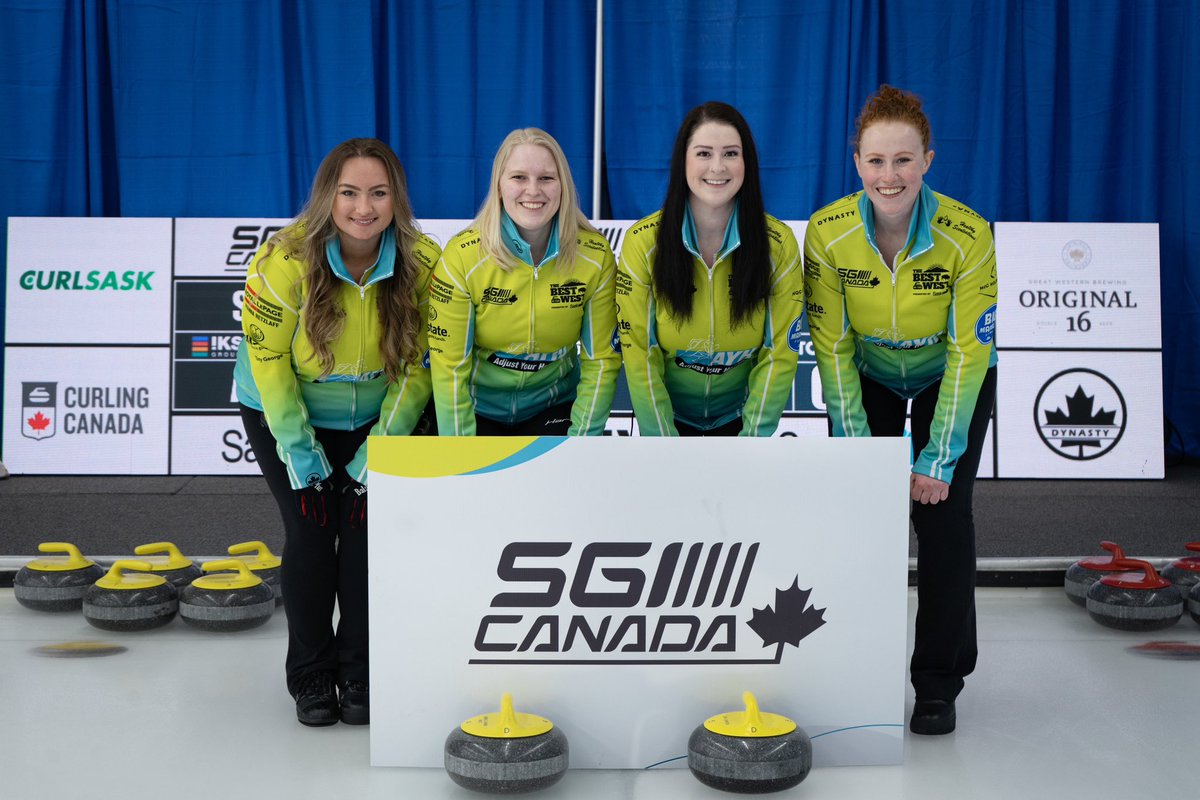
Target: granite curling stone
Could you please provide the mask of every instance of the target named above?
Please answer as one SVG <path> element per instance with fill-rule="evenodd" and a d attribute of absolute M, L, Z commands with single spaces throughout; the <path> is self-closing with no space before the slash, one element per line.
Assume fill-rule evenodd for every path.
<path fill-rule="evenodd" d="M 1187 606 L 1188 612 L 1193 620 L 1200 625 L 1200 584 L 1196 584 L 1190 591 L 1187 600 Z"/>
<path fill-rule="evenodd" d="M 1125 631 L 1154 631 L 1174 625 L 1182 615 L 1184 604 L 1182 596 L 1170 582 L 1160 577 L 1149 562 L 1133 559 L 1126 559 L 1118 564 L 1126 571 L 1101 577 L 1088 591 L 1086 607 L 1092 619 L 1105 626 Z"/>
<path fill-rule="evenodd" d="M 196 579 L 179 593 L 179 614 L 185 623 L 200 629 L 217 632 L 241 631 L 257 627 L 268 621 L 273 613 L 275 602 L 272 590 L 239 559 L 229 559 L 208 562 L 203 565 L 204 573 L 210 573 Z"/>
<path fill-rule="evenodd" d="M 742 696 L 747 710 L 721 714 L 708 719 L 693 732 L 688 742 L 688 766 L 693 775 L 704 784 L 716 789 L 738 793 L 764 793 L 782 790 L 795 786 L 806 778 L 812 767 L 812 750 L 810 738 L 795 722 L 783 716 L 761 712 L 752 693 L 746 691 Z"/>
<path fill-rule="evenodd" d="M 460 786 L 477 791 L 496 794 L 510 794 L 546 788 L 558 782 L 568 768 L 569 754 L 567 738 L 550 720 L 533 715 L 514 713 L 511 694 L 503 693 L 500 710 L 467 720 L 449 733 L 444 746 L 444 763 L 450 778 Z"/>
<path fill-rule="evenodd" d="M 176 545 L 170 542 L 157 542 L 137 546 L 133 552 L 152 566 L 151 573 L 164 578 L 179 592 L 204 573 L 191 560 L 182 555 Z"/>
<path fill-rule="evenodd" d="M 1089 557 L 1077 561 L 1066 570 L 1064 578 L 1064 588 L 1070 601 L 1085 608 L 1088 589 L 1100 578 L 1117 570 L 1113 563 L 1126 559 L 1122 549 L 1116 542 L 1102 541 L 1099 546 L 1112 554 L 1106 557 Z"/>
<path fill-rule="evenodd" d="M 124 632 L 148 630 L 166 625 L 175 617 L 178 609 L 178 594 L 174 586 L 161 576 L 152 574 L 152 565 L 147 562 L 132 560 L 117 560 L 108 572 L 86 591 L 82 607 L 84 618 L 94 627 L 111 631 Z"/>
<path fill-rule="evenodd" d="M 228 548 L 228 553 L 244 561 L 251 571 L 273 590 L 275 606 L 283 604 L 283 592 L 281 582 L 281 559 L 273 554 L 265 543 L 260 541 L 251 541 L 233 545 Z"/>
<path fill-rule="evenodd" d="M 1161 576 L 1172 583 L 1186 600 L 1193 586 L 1200 584 L 1200 557 L 1191 556 L 1178 559 L 1162 569 Z M 1200 553 L 1200 542 L 1192 542 L 1185 545 L 1187 550 Z"/>
<path fill-rule="evenodd" d="M 32 560 L 20 569 L 13 580 L 14 597 L 21 605 L 34 610 L 55 612 L 66 611 L 78 611 L 82 605 L 84 595 L 88 588 L 104 575 L 104 570 L 92 561 L 84 557 L 75 544 L 60 542 L 39 543 L 38 550 L 45 554 L 59 553 L 63 555 Z"/>

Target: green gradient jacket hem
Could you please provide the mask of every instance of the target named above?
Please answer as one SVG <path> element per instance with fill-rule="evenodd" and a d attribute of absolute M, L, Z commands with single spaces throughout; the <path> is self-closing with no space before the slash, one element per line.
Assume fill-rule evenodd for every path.
<path fill-rule="evenodd" d="M 729 286 L 736 243 L 724 249 L 711 271 L 700 257 L 692 257 L 696 289 L 691 319 L 680 325 L 656 301 L 652 275 L 661 210 L 632 225 L 623 242 L 617 289 L 622 357 L 640 435 L 678 436 L 675 420 L 705 431 L 742 417 L 742 436 L 769 436 L 774 433 L 791 392 L 798 361 L 799 336 L 804 303 L 799 247 L 789 226 L 766 214 L 771 263 L 770 296 L 746 324 L 731 329 Z"/>
<path fill-rule="evenodd" d="M 834 436 L 870 436 L 862 404 L 860 372 L 909 399 L 941 378 L 941 383 L 927 447 L 916 457 L 912 471 L 949 483 L 964 448 L 975 402 L 987 369 L 996 363 L 995 338 L 997 283 L 994 241 L 987 222 L 972 210 L 924 185 L 913 212 L 907 244 L 898 255 L 894 274 L 883 261 L 875 242 L 873 208 L 864 193 L 858 191 L 813 213 L 805 234 L 805 278 L 809 325 Z"/>
<path fill-rule="evenodd" d="M 387 380 L 378 346 L 380 330 L 376 295 L 380 282 L 392 278 L 392 266 L 380 266 L 363 287 L 335 269 L 339 280 L 339 300 L 346 313 L 343 332 L 333 344 L 335 367 L 331 375 L 321 380 L 315 352 L 304 330 L 305 264 L 278 246 L 269 252 L 270 243 L 259 250 L 248 271 L 243 312 L 243 339 L 234 373 L 238 402 L 263 411 L 294 489 L 331 477 L 333 469 L 315 435 L 314 428 L 353 430 L 375 421 L 370 435 L 406 435 L 412 431 L 431 394 L 428 363 L 407 364 L 397 382 Z M 417 283 L 420 319 L 426 315 L 428 279 L 440 252 L 434 240 L 422 235 L 413 249 L 420 272 Z M 346 467 L 352 479 L 367 483 L 366 442 Z M 418 347 L 424 354 L 427 345 L 424 326 L 418 326 Z"/>
<path fill-rule="evenodd" d="M 483 253 L 477 232 L 471 227 L 449 240 L 431 280 L 428 330 L 433 391 L 441 435 L 475 435 L 475 413 L 510 426 L 531 418 L 552 406 L 572 401 L 570 435 L 597 435 L 603 432 L 614 394 L 621 357 L 615 347 L 614 256 L 601 234 L 580 230 L 574 265 L 560 270 L 557 256 L 535 267 L 522 263 L 509 272 Z"/>

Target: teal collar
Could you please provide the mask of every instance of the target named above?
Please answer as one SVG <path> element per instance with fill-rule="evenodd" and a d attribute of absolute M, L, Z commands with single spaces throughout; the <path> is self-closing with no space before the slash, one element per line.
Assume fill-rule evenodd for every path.
<path fill-rule="evenodd" d="M 933 190 L 924 182 L 913 210 L 905 246 L 909 258 L 920 254 L 933 247 L 932 232 L 932 224 L 939 205 Z M 864 189 L 858 201 L 858 208 L 866 236 L 872 247 L 878 252 L 874 221 L 873 206 Z"/>
<path fill-rule="evenodd" d="M 377 259 L 363 274 L 368 278 L 362 286 L 369 286 L 379 281 L 392 277 L 397 252 L 393 227 L 389 226 L 382 234 Z M 326 257 L 334 273 L 341 279 L 354 285 L 358 285 L 347 269 L 341 254 L 340 239 L 336 234 L 326 243 Z"/>
<path fill-rule="evenodd" d="M 726 227 L 723 241 L 719 252 L 714 260 L 714 265 L 740 246 L 739 219 L 739 203 L 735 200 L 734 208 Z M 685 205 L 685 214 L 682 229 L 683 242 L 688 251 L 703 261 L 703 257 L 699 252 L 698 243 L 698 237 L 693 216 L 690 210 L 690 205 Z"/>
<path fill-rule="evenodd" d="M 501 208 L 501 236 L 512 255 L 530 266 L 542 266 L 557 256 L 559 252 L 559 243 L 557 219 L 557 214 L 552 222 L 546 254 L 538 264 L 534 264 L 530 245 L 521 235 L 508 213 Z"/>

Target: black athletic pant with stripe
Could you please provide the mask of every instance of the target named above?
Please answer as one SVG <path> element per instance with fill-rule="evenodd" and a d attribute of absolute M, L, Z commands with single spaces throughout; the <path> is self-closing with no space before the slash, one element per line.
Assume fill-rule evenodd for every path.
<path fill-rule="evenodd" d="M 978 396 L 971 421 L 966 449 L 956 465 L 947 500 L 934 504 L 912 503 L 911 518 L 918 539 L 917 587 L 918 603 L 914 648 L 910 665 L 911 679 L 917 700 L 954 700 L 963 688 L 964 678 L 974 670 L 978 654 L 974 598 L 976 566 L 973 488 L 996 391 L 996 367 L 989 368 Z M 891 390 L 869 378 L 861 376 L 863 404 L 873 436 L 903 436 L 907 401 Z M 927 445 L 941 382 L 937 381 L 918 394 L 912 401 L 911 424 L 913 454 L 919 454 Z"/>

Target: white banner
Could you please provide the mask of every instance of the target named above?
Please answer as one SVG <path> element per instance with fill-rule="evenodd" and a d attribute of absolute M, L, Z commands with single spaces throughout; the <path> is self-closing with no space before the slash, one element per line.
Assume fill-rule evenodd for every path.
<path fill-rule="evenodd" d="M 502 692 L 511 692 L 518 710 L 549 717 L 568 735 L 574 768 L 641 768 L 685 755 L 691 731 L 710 715 L 738 708 L 743 690 L 755 692 L 763 709 L 789 716 L 820 741 L 813 749 L 817 765 L 900 763 L 903 752 L 908 536 L 908 449 L 903 439 L 775 439 L 453 438 L 390 437 L 370 439 L 370 579 L 373 766 L 442 767 L 444 735 L 468 717 L 497 709 Z"/>
<path fill-rule="evenodd" d="M 1010 352 L 1003 353 L 997 392 L 998 478 L 1146 478 L 1164 478 L 1161 362 L 1159 353 L 1079 352 Z"/>
<path fill-rule="evenodd" d="M 171 247 L 171 220 L 130 218 L 28 218 L 10 217 L 8 233 L 6 340 L 7 344 L 167 344 L 170 339 Z"/>
<path fill-rule="evenodd" d="M 1100 348 L 1123 349 L 1161 347 L 1158 224 L 1048 223 L 996 222 L 995 232 L 1000 290 L 997 342 L 998 348 Z"/>
<path fill-rule="evenodd" d="M 54 348 L 8 347 L 6 353 L 4 444 L 5 461 L 14 474 L 167 474 L 167 456 L 169 349 L 165 348 Z"/>

